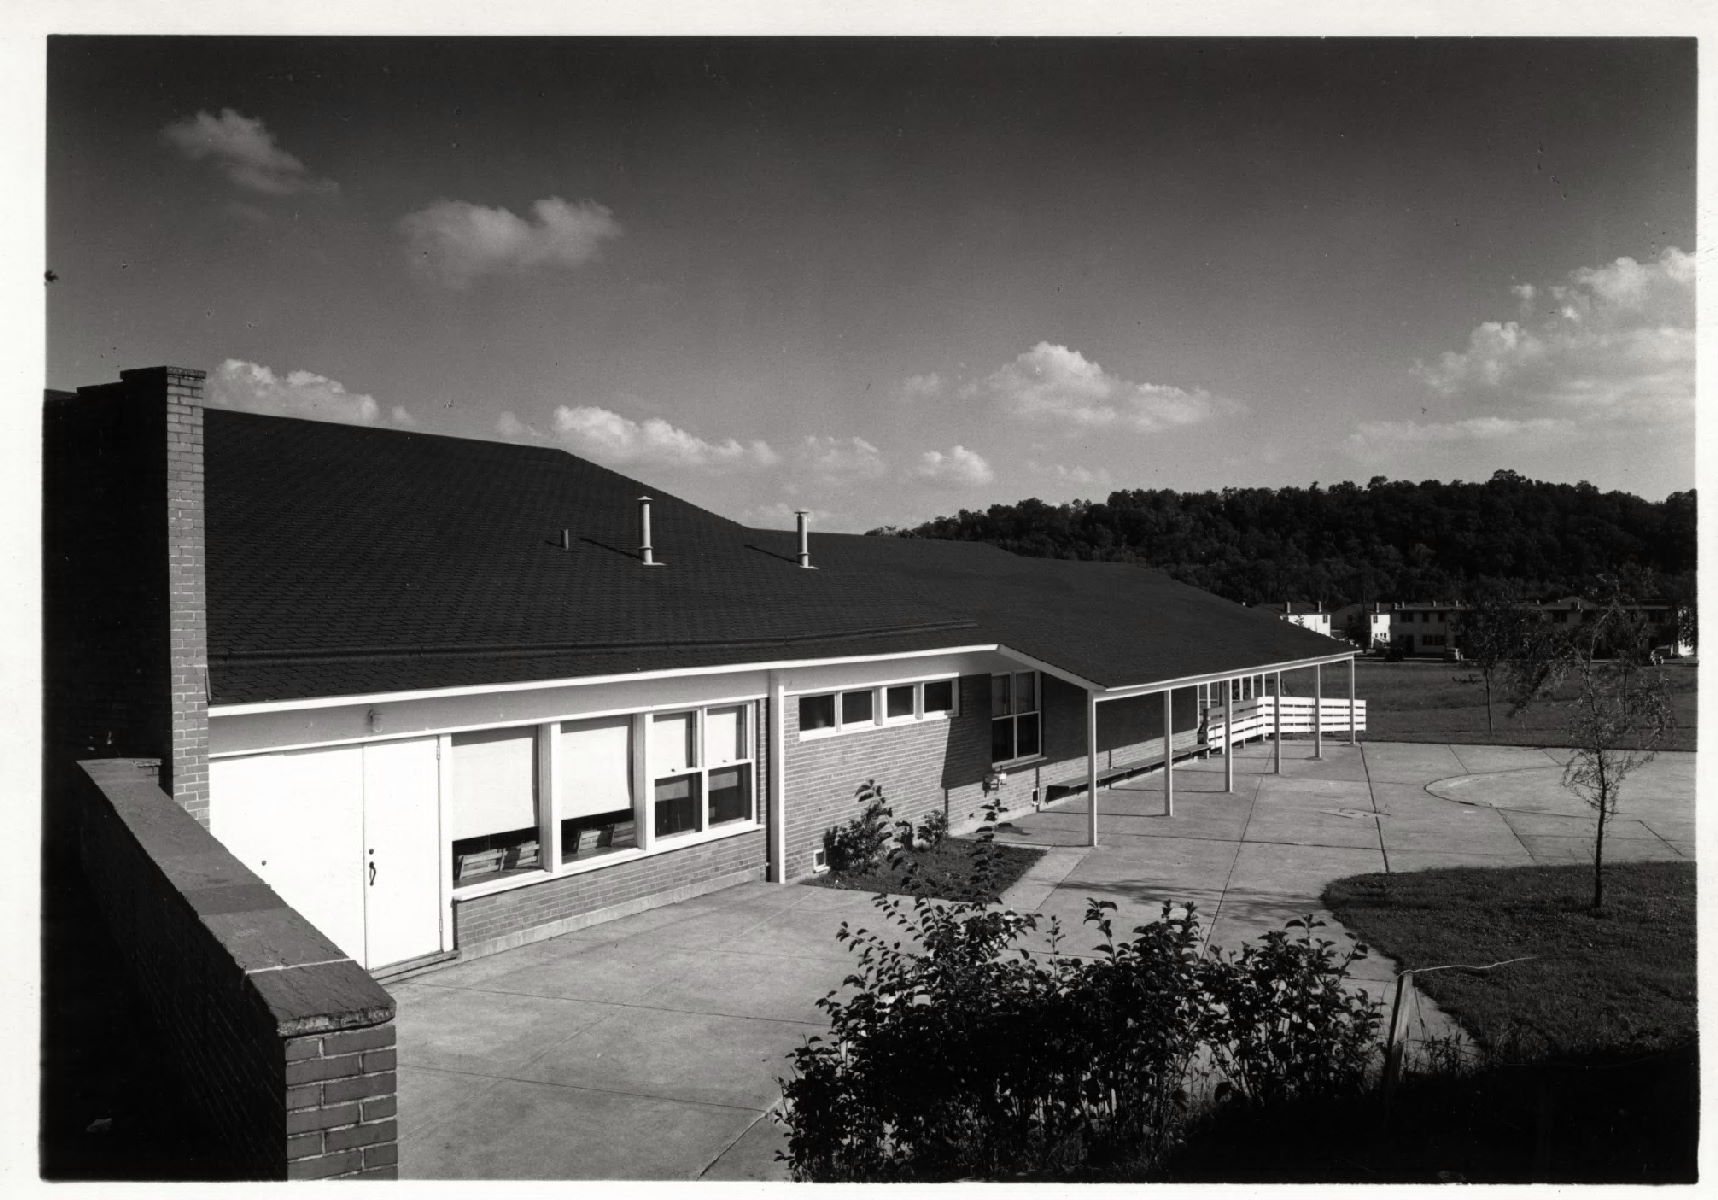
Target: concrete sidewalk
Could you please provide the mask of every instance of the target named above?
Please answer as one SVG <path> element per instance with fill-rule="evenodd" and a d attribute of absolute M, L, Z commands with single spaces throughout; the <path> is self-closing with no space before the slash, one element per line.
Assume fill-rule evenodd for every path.
<path fill-rule="evenodd" d="M 842 923 L 879 926 L 868 894 L 753 883 L 429 973 L 391 988 L 398 1001 L 401 1176 L 420 1178 L 784 1179 L 781 1131 L 769 1118 L 791 1049 L 826 1027 L 815 1001 L 842 983 L 853 957 L 834 936 Z M 1317 899 L 1328 881 L 1350 874 L 1445 866 L 1580 862 L 1590 851 L 1591 817 L 1560 785 L 1562 752 L 1510 747 L 1328 743 L 1318 762 L 1305 741 L 1283 747 L 1283 775 L 1270 773 L 1270 745 L 1246 747 L 1237 754 L 1235 792 L 1224 793 L 1221 757 L 1177 766 L 1175 816 L 1161 816 L 1161 775 L 1148 775 L 1098 792 L 1100 846 L 1085 847 L 1086 797 L 1013 817 L 1000 839 L 1048 848 L 1045 856 L 1005 897 L 1011 907 L 1060 918 L 1063 953 L 1090 954 L 1095 935 L 1081 925 L 1088 897 L 1115 901 L 1117 935 L 1158 916 L 1164 900 L 1197 905 L 1213 948 L 1231 948 L 1307 913 L 1330 920 Z M 1609 860 L 1693 857 L 1694 755 L 1665 754 L 1629 780 L 1623 815 L 1606 837 Z M 1396 965 L 1376 954 L 1356 964 L 1358 987 L 1387 999 Z M 1424 1007 L 1420 1036 L 1449 1031 L 1434 1009 Z M 1323 934 L 1341 942 L 1346 936 L 1333 921 Z"/>

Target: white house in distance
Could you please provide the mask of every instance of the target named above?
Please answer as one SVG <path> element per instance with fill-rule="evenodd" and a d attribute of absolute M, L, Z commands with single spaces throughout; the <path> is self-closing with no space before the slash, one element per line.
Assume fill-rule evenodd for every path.
<path fill-rule="evenodd" d="M 1328 637 L 1332 635 L 1332 614 L 1326 612 L 1322 603 L 1310 605 L 1302 603 L 1284 602 L 1278 607 L 1281 619 L 1285 621 Z"/>
<path fill-rule="evenodd" d="M 123 371 L 120 383 L 47 394 L 48 745 L 57 756 L 159 758 L 162 786 L 236 856 L 358 963 L 379 970 L 501 949 L 746 880 L 788 881 L 817 870 L 824 831 L 855 816 L 854 788 L 874 778 L 906 820 L 941 810 L 957 828 L 975 820 L 989 797 L 1017 806 L 1200 750 L 1205 713 L 1241 680 L 1256 697 L 1284 672 L 1347 663 L 1346 696 L 1353 697 L 1353 648 L 1133 565 L 1021 558 L 982 544 L 752 530 L 560 450 L 205 409 L 199 370 Z M 1095 845 L 1100 817 L 1091 805 L 1086 835 Z"/>

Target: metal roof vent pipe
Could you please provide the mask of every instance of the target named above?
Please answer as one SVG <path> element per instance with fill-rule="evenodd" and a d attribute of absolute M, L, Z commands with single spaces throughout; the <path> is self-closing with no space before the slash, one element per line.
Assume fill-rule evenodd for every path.
<path fill-rule="evenodd" d="M 812 569 L 809 559 L 808 536 L 808 510 L 795 510 L 797 521 L 798 543 L 798 566 L 803 569 Z"/>
<path fill-rule="evenodd" d="M 640 557 L 643 565 L 647 567 L 665 565 L 654 560 L 653 554 L 651 524 L 651 496 L 639 496 L 641 534 Z"/>

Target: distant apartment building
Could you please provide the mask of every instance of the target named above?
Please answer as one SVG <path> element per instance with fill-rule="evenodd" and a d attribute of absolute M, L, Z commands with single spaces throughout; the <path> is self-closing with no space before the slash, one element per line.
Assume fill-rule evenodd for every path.
<path fill-rule="evenodd" d="M 1282 602 L 1279 607 L 1281 619 L 1326 636 L 1332 636 L 1332 614 L 1326 612 L 1322 603 L 1311 605 L 1302 603 Z"/>
<path fill-rule="evenodd" d="M 1368 649 L 1398 652 L 1404 656 L 1450 657 L 1461 653 L 1461 620 L 1468 606 L 1455 602 L 1396 602 L 1365 615 L 1370 640 L 1365 644 Z M 1644 619 L 1653 642 L 1665 657 L 1687 657 L 1695 652 L 1686 632 L 1686 625 L 1675 605 L 1665 600 L 1650 600 L 1627 605 L 1628 610 Z M 1602 607 L 1584 598 L 1571 596 L 1551 601 L 1526 603 L 1523 607 L 1539 613 L 1553 625 L 1572 628 L 1594 619 Z M 1346 628 L 1354 626 L 1355 618 L 1349 617 Z"/>

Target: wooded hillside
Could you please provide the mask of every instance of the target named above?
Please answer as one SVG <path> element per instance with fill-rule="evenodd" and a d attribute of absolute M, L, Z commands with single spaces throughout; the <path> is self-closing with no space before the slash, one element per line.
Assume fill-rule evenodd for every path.
<path fill-rule="evenodd" d="M 1542 598 L 1583 592 L 1602 572 L 1652 570 L 1671 594 L 1691 587 L 1696 561 L 1696 500 L 1694 491 L 1676 492 L 1660 503 L 1582 483 L 1571 485 L 1530 480 L 1509 470 L 1481 483 L 1373 479 L 1364 486 L 1349 482 L 1323 487 L 1235 488 L 1195 493 L 1138 489 L 1113 492 L 1105 502 L 1076 501 L 1055 506 L 1031 499 L 934 519 L 909 530 L 883 529 L 872 533 L 984 541 L 1026 555 L 1139 562 L 1166 570 L 1174 577 L 1240 602 L 1321 601 L 1330 607 L 1358 601 L 1454 598 L 1480 580 L 1507 580 Z"/>

